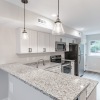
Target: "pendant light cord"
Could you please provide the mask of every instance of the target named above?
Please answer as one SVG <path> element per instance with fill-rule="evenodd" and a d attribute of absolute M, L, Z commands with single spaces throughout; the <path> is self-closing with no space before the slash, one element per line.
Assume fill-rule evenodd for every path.
<path fill-rule="evenodd" d="M 25 2 L 24 4 L 24 31 L 25 29 Z"/>
<path fill-rule="evenodd" d="M 59 0 L 58 1 L 58 19 L 59 17 Z"/>

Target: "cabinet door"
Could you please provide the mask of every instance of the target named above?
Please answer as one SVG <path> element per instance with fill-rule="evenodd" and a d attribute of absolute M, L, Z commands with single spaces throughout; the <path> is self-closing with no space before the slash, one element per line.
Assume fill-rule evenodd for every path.
<path fill-rule="evenodd" d="M 44 37 L 45 37 L 44 33 L 40 32 L 38 32 L 38 51 L 39 53 L 46 52 L 44 50 L 45 46 L 44 41 L 45 43 Z"/>
<path fill-rule="evenodd" d="M 29 42 L 29 47 L 31 50 L 30 54 L 31 53 L 37 53 L 37 32 L 32 30 L 30 30 L 29 35 L 30 33 L 29 38 L 30 44 Z"/>
<path fill-rule="evenodd" d="M 76 43 L 76 40 L 74 39 L 69 38 L 69 43 Z"/>
<path fill-rule="evenodd" d="M 66 37 L 60 36 L 56 36 L 56 41 L 62 42 L 66 42 Z"/>
<path fill-rule="evenodd" d="M 66 42 L 66 37 L 62 37 L 62 42 Z"/>
<path fill-rule="evenodd" d="M 56 36 L 56 41 L 60 42 L 62 38 L 60 36 Z"/>
<path fill-rule="evenodd" d="M 49 49 L 50 45 L 49 44 L 49 34 L 48 33 L 38 32 L 38 52 L 42 53 L 43 52 L 50 52 Z"/>
<path fill-rule="evenodd" d="M 55 36 L 50 34 L 50 52 L 55 52 Z"/>
<path fill-rule="evenodd" d="M 44 40 L 45 52 L 50 52 L 50 35 L 48 33 L 44 33 Z"/>
<path fill-rule="evenodd" d="M 28 39 L 24 39 L 22 38 L 23 36 L 22 35 L 24 34 L 22 33 L 23 29 L 20 29 L 19 33 L 18 33 L 19 35 L 18 38 L 17 38 L 18 40 L 17 41 L 18 44 L 17 45 L 19 45 L 18 49 L 19 49 L 17 53 L 28 53 L 29 52 L 29 38 Z M 27 30 L 27 34 L 29 35 L 29 31 Z M 18 40 L 20 40 L 19 42 Z M 19 39 L 18 39 L 19 38 Z"/>

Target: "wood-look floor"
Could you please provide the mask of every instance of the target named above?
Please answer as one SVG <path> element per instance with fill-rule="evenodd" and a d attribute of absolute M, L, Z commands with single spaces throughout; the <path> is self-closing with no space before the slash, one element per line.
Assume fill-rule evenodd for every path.
<path fill-rule="evenodd" d="M 85 72 L 83 76 L 85 78 L 86 78 L 98 81 L 99 83 L 97 86 L 97 100 L 100 100 L 100 73 L 89 72 Z"/>

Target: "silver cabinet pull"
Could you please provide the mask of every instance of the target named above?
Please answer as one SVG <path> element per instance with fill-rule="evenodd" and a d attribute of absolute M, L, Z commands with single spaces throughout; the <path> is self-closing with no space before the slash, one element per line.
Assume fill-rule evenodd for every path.
<path fill-rule="evenodd" d="M 43 48 L 43 52 L 45 52 L 45 48 Z"/>
<path fill-rule="evenodd" d="M 32 52 L 32 48 L 29 48 L 29 52 Z"/>
<path fill-rule="evenodd" d="M 46 48 L 43 48 L 43 52 L 46 52 Z"/>
<path fill-rule="evenodd" d="M 46 53 L 46 49 L 45 47 L 45 51 Z"/>

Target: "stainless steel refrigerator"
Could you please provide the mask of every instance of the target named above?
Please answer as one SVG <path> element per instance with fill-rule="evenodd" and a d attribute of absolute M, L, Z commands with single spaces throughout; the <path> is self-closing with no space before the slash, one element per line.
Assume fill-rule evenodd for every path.
<path fill-rule="evenodd" d="M 75 75 L 78 76 L 82 76 L 84 73 L 84 45 L 82 44 L 76 44 L 70 43 L 69 46 L 69 51 L 67 52 L 65 52 L 65 59 L 75 60 Z"/>

